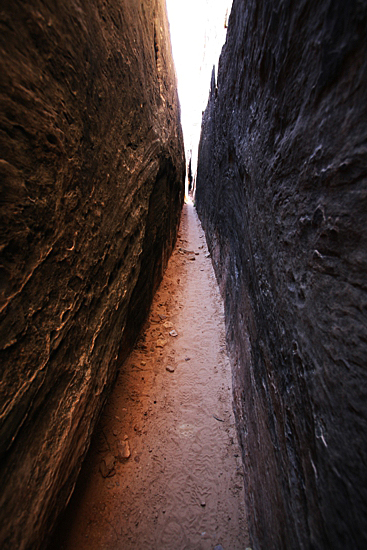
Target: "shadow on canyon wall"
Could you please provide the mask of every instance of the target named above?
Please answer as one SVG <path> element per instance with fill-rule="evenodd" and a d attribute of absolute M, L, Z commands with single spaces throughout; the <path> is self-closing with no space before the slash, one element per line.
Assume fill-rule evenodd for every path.
<path fill-rule="evenodd" d="M 365 1 L 280 2 L 269 0 L 234 0 L 228 28 L 227 40 L 220 59 L 217 84 L 213 73 L 209 102 L 203 118 L 198 167 L 196 202 L 208 241 L 226 309 L 227 339 L 231 354 L 235 391 L 235 409 L 243 454 L 248 515 L 253 547 L 257 549 L 366 548 L 367 542 L 367 398 L 366 358 L 367 354 L 367 102 L 367 5 Z"/>

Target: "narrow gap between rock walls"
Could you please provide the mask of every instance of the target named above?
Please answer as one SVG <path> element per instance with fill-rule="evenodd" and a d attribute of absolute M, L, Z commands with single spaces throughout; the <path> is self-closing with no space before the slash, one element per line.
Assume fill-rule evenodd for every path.
<path fill-rule="evenodd" d="M 203 231 L 198 220 L 193 202 L 189 198 L 184 206 L 178 240 L 162 282 L 155 296 L 149 317 L 139 340 L 132 353 L 121 367 L 116 384 L 98 426 L 73 496 L 48 550 L 86 550 L 91 548 L 138 549 L 219 549 L 230 550 L 244 549 L 249 545 L 245 514 L 243 472 L 232 407 L 231 372 L 226 350 L 223 306 L 215 278 Z"/>

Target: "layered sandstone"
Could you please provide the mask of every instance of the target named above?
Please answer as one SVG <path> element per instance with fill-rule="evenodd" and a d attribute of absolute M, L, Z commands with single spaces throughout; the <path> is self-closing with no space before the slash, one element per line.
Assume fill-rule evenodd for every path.
<path fill-rule="evenodd" d="M 367 124 L 367 9 L 365 1 L 280 2 L 271 0 L 234 0 L 225 47 L 221 55 L 217 84 L 213 75 L 209 103 L 203 119 L 197 183 L 197 209 L 203 222 L 226 306 L 227 338 L 231 352 L 235 390 L 235 404 L 244 461 L 248 513 L 253 549 L 365 548 L 367 544 L 367 446 L 366 442 L 367 390 L 366 364 L 367 350 Z"/>
<path fill-rule="evenodd" d="M 38 549 L 72 492 L 91 434 L 116 373 L 119 358 L 126 356 L 143 321 L 175 241 L 183 198 L 184 160 L 179 111 L 164 0 L 127 1 L 71 0 L 67 2 L 4 0 L 0 10 L 0 102 L 1 182 L 0 283 L 0 361 L 1 365 L 0 434 L 0 546 L 4 549 Z"/>

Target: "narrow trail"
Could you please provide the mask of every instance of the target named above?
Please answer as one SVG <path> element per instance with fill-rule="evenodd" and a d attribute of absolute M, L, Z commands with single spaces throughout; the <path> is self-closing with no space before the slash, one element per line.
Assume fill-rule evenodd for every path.
<path fill-rule="evenodd" d="M 157 292 L 145 330 L 135 349 L 122 368 L 94 438 L 69 508 L 51 545 L 49 550 L 113 550 L 212 550 L 219 544 L 226 550 L 244 549 L 249 545 L 244 511 L 243 473 L 232 408 L 231 373 L 226 351 L 223 307 L 202 230 L 193 206 L 190 202 L 184 206 L 178 241 L 161 285 Z"/>

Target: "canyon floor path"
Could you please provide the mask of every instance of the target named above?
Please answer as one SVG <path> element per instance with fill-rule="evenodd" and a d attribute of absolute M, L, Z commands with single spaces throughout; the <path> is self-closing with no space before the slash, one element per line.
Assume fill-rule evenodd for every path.
<path fill-rule="evenodd" d="M 114 390 L 105 409 L 93 440 L 70 504 L 49 548 L 63 550 L 156 550 L 211 550 L 220 544 L 224 550 L 245 549 L 248 545 L 243 486 L 243 472 L 232 407 L 231 372 L 226 350 L 223 306 L 206 245 L 205 238 L 192 203 L 184 205 L 178 241 L 162 282 L 155 296 L 149 318 L 134 351 L 121 368 Z"/>

